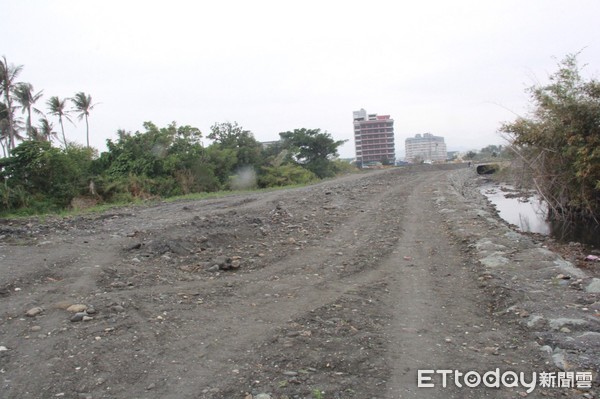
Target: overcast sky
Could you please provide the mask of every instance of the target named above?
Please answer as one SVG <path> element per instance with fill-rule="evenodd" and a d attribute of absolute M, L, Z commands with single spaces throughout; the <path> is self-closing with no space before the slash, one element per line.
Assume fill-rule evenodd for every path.
<path fill-rule="evenodd" d="M 11 63 L 25 66 L 19 80 L 33 83 L 35 90 L 44 90 L 44 103 L 50 96 L 69 97 L 81 90 L 91 95 L 97 106 L 90 116 L 91 145 L 104 150 L 106 138 L 115 138 L 117 129 L 142 130 L 143 121 L 151 121 L 162 127 L 171 122 L 199 127 L 206 136 L 214 122 L 236 121 L 262 141 L 277 140 L 279 132 L 305 127 L 326 130 L 336 139 L 349 141 L 340 150 L 342 157 L 354 157 L 352 111 L 364 108 L 370 113 L 390 114 L 395 121 L 397 157 L 404 157 L 404 139 L 426 131 L 444 137 L 449 149 L 478 149 L 486 145 L 504 143 L 497 131 L 501 124 L 525 113 L 529 102 L 525 88 L 546 81 L 562 57 L 583 50 L 579 61 L 586 65 L 584 76 L 600 77 L 600 0 L 397 1 L 259 1 L 176 1 L 0 0 L 0 53 Z M 65 126 L 68 138 L 83 144 L 85 140 L 85 123 Z"/>

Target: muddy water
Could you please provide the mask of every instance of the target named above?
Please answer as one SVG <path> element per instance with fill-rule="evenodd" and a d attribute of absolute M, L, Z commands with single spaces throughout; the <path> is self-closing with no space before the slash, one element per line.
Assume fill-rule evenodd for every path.
<path fill-rule="evenodd" d="M 485 195 L 491 203 L 495 205 L 501 217 L 509 223 L 515 225 L 520 231 L 538 233 L 548 235 L 560 241 L 565 242 L 575 241 L 591 247 L 600 248 L 600 227 L 593 225 L 584 225 L 567 223 L 555 221 L 550 222 L 546 219 L 547 211 L 547 205 L 536 194 L 532 194 L 526 198 L 524 197 L 515 196 L 516 192 L 513 187 L 505 185 L 501 186 L 491 184 L 487 184 L 481 187 L 481 193 Z"/>
<path fill-rule="evenodd" d="M 495 205 L 500 215 L 505 221 L 518 227 L 519 231 L 539 233 L 547 235 L 551 234 L 551 226 L 545 219 L 547 208 L 544 202 L 534 195 L 526 198 L 522 197 L 513 197 L 511 195 L 507 198 L 508 194 L 516 194 L 511 186 L 486 185 L 481 188 L 481 192 Z"/>

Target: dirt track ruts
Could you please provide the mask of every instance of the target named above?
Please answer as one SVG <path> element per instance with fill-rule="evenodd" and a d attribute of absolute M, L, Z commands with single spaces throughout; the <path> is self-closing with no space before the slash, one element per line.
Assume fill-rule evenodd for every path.
<path fill-rule="evenodd" d="M 115 210 L 109 214 L 54 220 L 3 223 L 0 227 L 1 297 L 0 344 L 9 350 L 0 353 L 0 397 L 135 398 L 245 398 L 268 392 L 272 398 L 313 398 L 319 390 L 324 398 L 513 398 L 523 394 L 524 388 L 486 389 L 416 388 L 417 369 L 491 370 L 495 368 L 530 371 L 545 367 L 541 355 L 515 330 L 490 317 L 490 301 L 478 285 L 475 261 L 446 227 L 435 202 L 449 190 L 448 173 L 455 173 L 441 167 L 397 169 L 350 176 L 303 188 L 234 196 L 202 201 L 184 201 Z M 84 304 L 97 310 L 89 321 L 71 322 L 67 304 Z M 26 310 L 38 306 L 44 311 L 35 317 L 25 317 Z"/>

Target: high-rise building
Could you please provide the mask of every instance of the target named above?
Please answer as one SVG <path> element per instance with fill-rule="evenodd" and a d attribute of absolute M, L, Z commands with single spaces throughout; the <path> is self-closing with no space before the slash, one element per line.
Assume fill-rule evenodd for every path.
<path fill-rule="evenodd" d="M 407 138 L 405 141 L 406 161 L 410 162 L 429 161 L 434 162 L 445 161 L 447 158 L 447 149 L 443 137 L 435 136 L 430 133 L 425 133 L 423 134 L 416 134 L 414 138 Z"/>
<path fill-rule="evenodd" d="M 388 115 L 367 114 L 366 110 L 353 111 L 354 129 L 354 137 L 357 163 L 361 165 L 367 165 L 379 162 L 383 164 L 394 164 L 395 160 L 394 129 L 394 120 Z"/>

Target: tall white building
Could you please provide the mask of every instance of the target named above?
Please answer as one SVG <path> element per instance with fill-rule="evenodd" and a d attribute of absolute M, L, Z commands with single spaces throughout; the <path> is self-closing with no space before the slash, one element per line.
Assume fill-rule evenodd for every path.
<path fill-rule="evenodd" d="M 423 134 L 418 134 L 413 138 L 406 138 L 405 143 L 406 161 L 410 162 L 431 161 L 435 162 L 444 161 L 447 159 L 447 149 L 443 137 L 435 136 L 430 133 L 425 133 Z"/>

